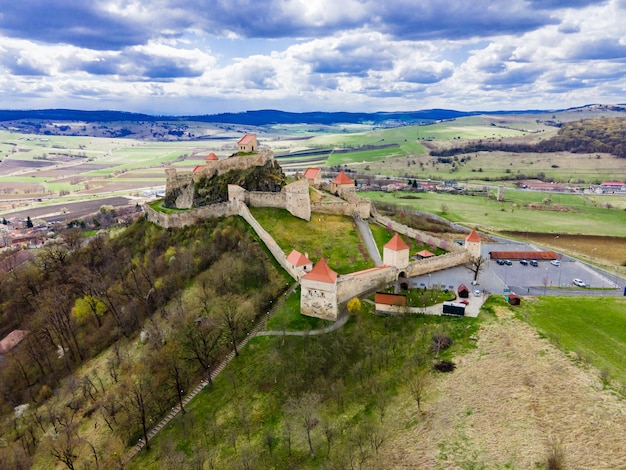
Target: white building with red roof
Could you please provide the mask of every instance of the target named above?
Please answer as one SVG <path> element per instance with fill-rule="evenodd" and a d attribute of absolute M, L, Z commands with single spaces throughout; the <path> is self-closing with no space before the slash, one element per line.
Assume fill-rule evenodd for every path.
<path fill-rule="evenodd" d="M 337 193 L 341 194 L 344 191 L 355 191 L 355 182 L 345 174 L 342 170 L 332 181 L 330 187 L 330 191 L 333 193 Z"/>
<path fill-rule="evenodd" d="M 337 273 L 330 268 L 323 257 L 313 268 L 310 272 L 301 278 L 301 288 L 300 309 L 302 314 L 314 317 L 335 321 L 338 315 L 337 294 Z"/>
<path fill-rule="evenodd" d="M 307 168 L 304 173 L 304 177 L 308 180 L 310 186 L 320 187 L 322 182 L 322 173 L 321 168 Z"/>
<path fill-rule="evenodd" d="M 477 232 L 473 229 L 470 233 L 465 239 L 465 247 L 468 252 L 472 258 L 479 258 L 481 255 L 481 239 Z"/>
<path fill-rule="evenodd" d="M 300 278 L 311 271 L 313 267 L 313 262 L 309 259 L 307 254 L 303 254 L 298 251 L 293 249 L 286 259 L 287 263 L 298 273 L 298 277 Z"/>
<path fill-rule="evenodd" d="M 409 247 L 397 232 L 394 235 L 388 243 L 383 246 L 383 264 L 401 269 L 406 268 L 409 264 Z"/>
<path fill-rule="evenodd" d="M 245 134 L 238 142 L 238 151 L 244 153 L 250 153 L 258 151 L 258 146 L 256 134 Z"/>

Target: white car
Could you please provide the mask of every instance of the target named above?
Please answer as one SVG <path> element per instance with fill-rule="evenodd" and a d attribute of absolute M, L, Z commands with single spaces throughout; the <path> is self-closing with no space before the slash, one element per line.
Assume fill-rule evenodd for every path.
<path fill-rule="evenodd" d="M 481 291 L 479 290 L 474 290 L 473 293 L 474 296 L 479 297 L 481 296 Z"/>
<path fill-rule="evenodd" d="M 560 261 L 558 260 L 553 260 L 552 259 L 551 264 L 555 266 L 560 266 Z"/>
<path fill-rule="evenodd" d="M 584 281 L 580 279 L 576 278 L 572 281 L 575 286 L 582 287 L 586 287 L 586 285 Z"/>

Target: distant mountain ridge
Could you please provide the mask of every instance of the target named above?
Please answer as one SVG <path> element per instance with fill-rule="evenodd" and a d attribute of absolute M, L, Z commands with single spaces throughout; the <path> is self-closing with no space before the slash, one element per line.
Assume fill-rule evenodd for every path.
<path fill-rule="evenodd" d="M 42 110 L 0 110 L 0 122 L 27 120 L 43 120 L 97 122 L 116 122 L 133 121 L 156 122 L 168 121 L 173 122 L 190 121 L 194 122 L 235 124 L 260 126 L 274 124 L 313 124 L 370 123 L 375 124 L 394 121 L 404 123 L 426 123 L 430 122 L 484 114 L 520 114 L 554 112 L 554 110 L 492 111 L 460 111 L 444 109 L 433 109 L 413 111 L 361 113 L 343 112 L 305 112 L 299 113 L 276 110 L 256 110 L 237 113 L 224 113 L 209 115 L 168 116 L 106 110 L 92 111 L 65 109 L 44 109 Z"/>

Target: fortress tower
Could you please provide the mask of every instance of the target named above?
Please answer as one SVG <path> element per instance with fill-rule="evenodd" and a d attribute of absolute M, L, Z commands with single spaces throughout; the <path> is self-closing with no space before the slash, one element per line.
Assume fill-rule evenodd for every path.
<path fill-rule="evenodd" d="M 477 258 L 481 256 L 481 241 L 480 237 L 476 231 L 472 230 L 469 235 L 465 239 L 465 247 L 468 252 L 472 258 Z"/>
<path fill-rule="evenodd" d="M 399 269 L 403 269 L 407 267 L 409 263 L 409 247 L 403 240 L 397 232 L 388 243 L 384 245 L 383 252 L 383 263 L 386 265 L 395 267 Z"/>
<path fill-rule="evenodd" d="M 300 309 L 302 314 L 314 317 L 335 321 L 337 320 L 338 313 L 337 296 L 337 273 L 329 267 L 323 257 L 313 268 L 310 272 L 301 278 L 301 290 Z"/>

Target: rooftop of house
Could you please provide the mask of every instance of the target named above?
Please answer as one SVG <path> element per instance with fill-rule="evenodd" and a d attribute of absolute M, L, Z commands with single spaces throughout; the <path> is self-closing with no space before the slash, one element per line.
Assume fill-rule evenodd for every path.
<path fill-rule="evenodd" d="M 205 169 L 205 166 L 201 165 L 197 165 L 193 170 L 193 173 L 198 173 Z"/>
<path fill-rule="evenodd" d="M 471 242 L 479 242 L 481 241 L 480 237 L 476 231 L 474 230 L 472 230 L 469 235 L 465 238 L 466 241 Z"/>
<path fill-rule="evenodd" d="M 395 233 L 391 240 L 386 244 L 385 243 L 384 247 L 393 251 L 398 251 L 407 250 L 410 248 L 409 247 L 400 236 L 399 234 Z"/>
<path fill-rule="evenodd" d="M 375 300 L 374 300 L 376 304 L 381 304 L 397 306 L 406 306 L 407 302 L 406 301 L 406 296 L 397 294 L 377 293 L 375 295 Z"/>
<path fill-rule="evenodd" d="M 306 274 L 302 279 L 307 280 L 317 281 L 329 283 L 335 283 L 337 278 L 337 273 L 330 268 L 323 257 L 313 268 L 310 273 Z"/>
<path fill-rule="evenodd" d="M 423 258 L 427 258 L 430 257 L 435 256 L 433 253 L 427 250 L 423 250 L 415 254 Z"/>
<path fill-rule="evenodd" d="M 301 253 L 294 249 L 290 253 L 286 258 L 289 263 L 297 267 L 312 264 L 312 261 L 307 257 Z"/>
<path fill-rule="evenodd" d="M 311 180 L 315 179 L 321 172 L 321 168 L 307 168 L 305 172 L 304 173 L 304 177 Z"/>
<path fill-rule="evenodd" d="M 238 144 L 247 144 L 253 142 L 256 138 L 256 134 L 245 134 L 238 142 Z"/>
<path fill-rule="evenodd" d="M 215 161 L 219 160 L 219 158 L 215 153 L 211 152 L 205 157 L 205 161 Z"/>
<path fill-rule="evenodd" d="M 346 184 L 350 184 L 354 185 L 354 181 L 350 178 L 342 171 L 334 178 L 335 179 L 331 182 L 334 184 L 338 184 L 342 185 Z"/>

